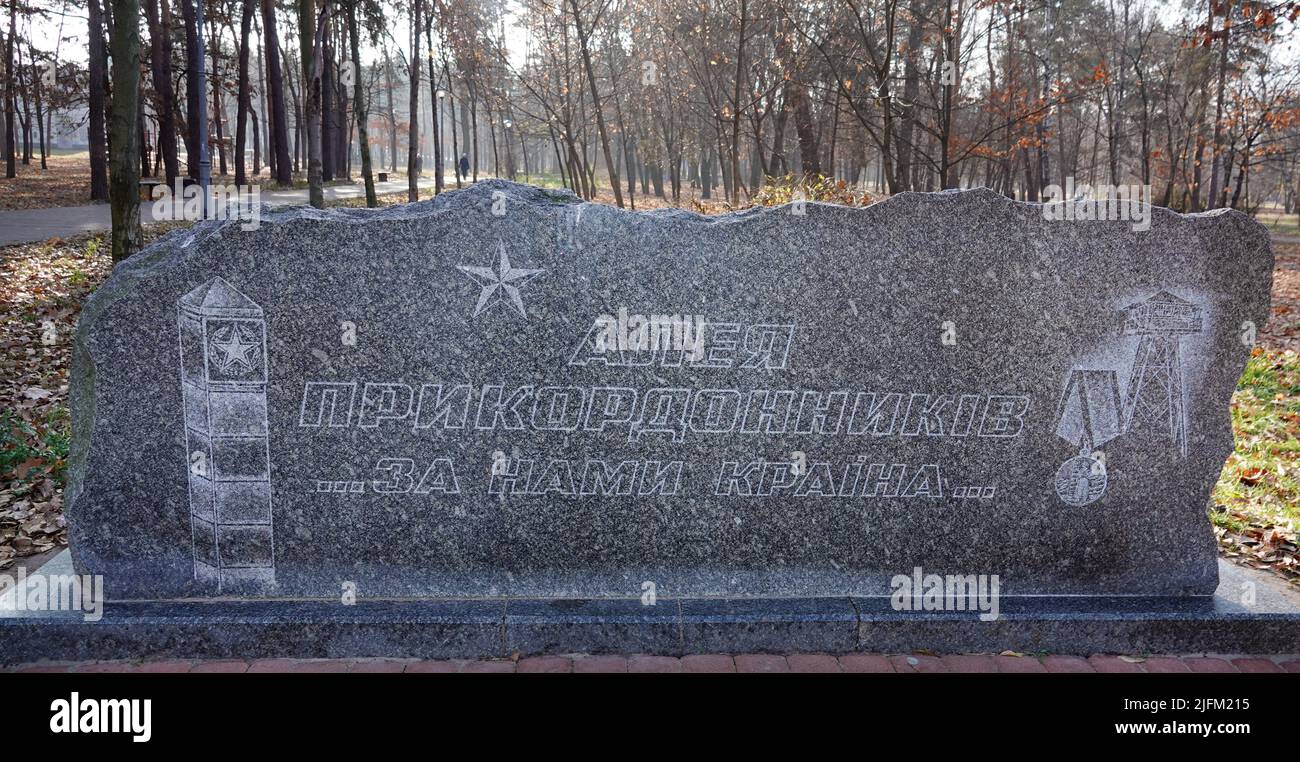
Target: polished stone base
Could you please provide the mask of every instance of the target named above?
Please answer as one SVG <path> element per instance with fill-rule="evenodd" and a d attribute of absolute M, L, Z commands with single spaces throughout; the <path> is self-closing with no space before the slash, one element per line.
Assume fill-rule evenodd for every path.
<path fill-rule="evenodd" d="M 14 590 L 1 598 L 0 661 L 8 663 L 136 658 L 392 657 L 453 658 L 576 653 L 639 653 L 672 655 L 725 652 L 908 652 L 923 650 L 946 653 L 1019 651 L 1061 654 L 1124 653 L 1300 653 L 1300 594 L 1274 577 L 1220 562 L 1220 587 L 1214 596 L 1183 598 L 1007 597 L 1002 600 L 997 621 L 979 621 L 978 613 L 897 612 L 886 598 L 749 599 L 745 600 L 661 599 L 652 607 L 635 600 L 365 600 L 352 605 L 320 600 L 233 600 L 121 602 L 106 604 L 100 621 L 87 622 L 80 612 L 34 612 L 13 610 Z M 65 554 L 40 569 L 43 574 L 70 573 Z"/>

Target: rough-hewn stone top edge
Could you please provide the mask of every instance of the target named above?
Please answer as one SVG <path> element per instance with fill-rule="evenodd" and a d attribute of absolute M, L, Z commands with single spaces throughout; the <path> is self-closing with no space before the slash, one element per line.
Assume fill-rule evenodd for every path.
<path fill-rule="evenodd" d="M 705 215 L 681 209 L 628 210 L 583 200 L 567 189 L 549 189 L 498 179 L 487 179 L 462 189 L 450 189 L 432 199 L 389 207 L 317 209 L 309 206 L 263 207 L 260 224 L 273 226 L 305 221 L 366 224 L 417 219 L 491 205 L 497 192 L 505 193 L 509 201 L 537 207 L 562 206 L 599 215 L 606 219 L 628 215 L 649 219 L 687 222 L 709 226 L 752 223 L 778 215 L 789 215 L 792 203 L 769 207 L 754 207 L 717 215 Z M 215 236 L 241 232 L 238 220 L 204 221 L 189 228 L 172 231 L 141 252 L 116 267 L 106 287 L 146 278 L 169 267 L 184 256 L 185 251 Z M 903 192 L 863 207 L 851 207 L 827 202 L 807 201 L 807 208 L 818 214 L 857 216 L 864 220 L 927 201 L 950 203 L 980 202 L 1003 205 L 1009 210 L 1040 210 L 1044 204 L 1013 200 L 986 187 L 929 192 Z M 1245 230 L 1268 246 L 1267 228 L 1236 209 L 1218 209 L 1207 212 L 1185 214 L 1152 205 L 1152 216 L 1177 223 L 1227 225 Z M 92 297 L 108 298 L 115 289 L 102 287 Z"/>
<path fill-rule="evenodd" d="M 375 209 L 343 207 L 322 210 L 309 206 L 263 207 L 262 223 L 279 224 L 303 220 L 362 223 L 423 218 L 437 212 L 461 209 L 472 203 L 491 203 L 495 192 L 503 192 L 510 201 L 536 205 L 556 205 L 595 209 L 615 216 L 630 215 L 659 219 L 674 218 L 712 225 L 755 220 L 771 215 L 790 214 L 791 203 L 767 207 L 754 207 L 713 215 L 706 215 L 684 209 L 631 210 L 583 200 L 567 189 L 550 189 L 498 179 L 488 179 L 462 189 L 450 189 L 432 199 Z M 1046 204 L 1016 200 L 985 187 L 932 192 L 910 191 L 889 196 L 866 206 L 851 206 L 811 200 L 804 202 L 809 209 L 851 215 L 874 215 L 893 208 L 923 201 L 962 202 L 977 200 L 1004 204 L 1013 209 L 1040 210 Z M 1250 223 L 1265 231 L 1264 226 L 1238 210 L 1225 208 L 1195 213 L 1182 213 L 1152 204 L 1151 213 L 1164 219 L 1195 221 L 1229 219 L 1239 224 Z M 193 235 L 198 241 L 237 222 L 232 220 L 198 225 L 188 231 L 178 231 L 162 240 Z"/>

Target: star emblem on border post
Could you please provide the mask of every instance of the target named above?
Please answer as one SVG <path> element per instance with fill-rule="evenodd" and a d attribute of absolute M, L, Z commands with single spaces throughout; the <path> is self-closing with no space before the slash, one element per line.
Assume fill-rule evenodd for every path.
<path fill-rule="evenodd" d="M 461 265 L 456 268 L 465 273 L 482 288 L 473 313 L 474 318 L 486 309 L 499 303 L 510 303 L 522 317 L 528 318 L 519 290 L 532 280 L 545 272 L 545 268 L 533 269 L 514 268 L 511 264 L 503 243 L 499 239 L 497 248 L 499 260 L 496 268 Z"/>
<path fill-rule="evenodd" d="M 238 321 L 221 326 L 215 330 L 210 341 L 209 356 L 217 371 L 224 375 L 233 376 L 243 375 L 253 371 L 258 365 L 261 346 L 260 338 L 248 327 Z"/>

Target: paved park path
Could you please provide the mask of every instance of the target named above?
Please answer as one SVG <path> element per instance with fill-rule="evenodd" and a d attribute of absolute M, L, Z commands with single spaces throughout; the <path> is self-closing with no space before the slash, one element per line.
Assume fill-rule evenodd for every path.
<path fill-rule="evenodd" d="M 90 205 L 10 211 L 0 211 L 0 246 L 42 241 L 57 237 L 66 238 L 82 234 L 108 230 L 111 226 L 111 212 L 108 204 Z M 263 191 L 260 198 L 269 205 L 303 205 L 308 203 L 308 191 L 304 189 L 276 191 Z M 364 186 L 359 182 L 354 185 L 331 186 L 324 189 L 325 199 L 329 201 L 364 197 Z M 376 184 L 376 194 L 382 195 L 402 192 L 408 188 L 405 179 Z M 142 221 L 146 224 L 153 223 L 152 204 L 142 201 L 141 208 Z M 1299 244 L 1300 236 L 1272 236 L 1273 244 Z M 433 188 L 433 178 L 421 178 L 418 186 L 423 189 Z"/>
<path fill-rule="evenodd" d="M 1071 656 L 950 655 L 946 656 L 916 655 L 791 653 L 787 654 L 710 654 L 673 657 L 642 655 L 586 655 L 527 657 L 519 659 L 463 660 L 366 659 L 156 660 L 151 661 L 47 662 L 7 667 L 3 671 L 26 672 L 230 672 L 237 673 L 280 672 L 303 673 L 337 672 L 478 673 L 807 673 L 1279 673 L 1300 674 L 1300 656 L 1202 656 L 1198 655 L 1130 657 L 1096 655 L 1086 658 Z"/>
<path fill-rule="evenodd" d="M 108 203 L 78 206 L 8 211 L 0 211 L 0 246 L 41 241 L 56 237 L 65 238 L 83 234 L 108 230 L 111 226 L 111 211 Z M 262 202 L 272 205 L 303 205 L 308 203 L 308 191 L 304 189 L 276 191 L 267 190 L 261 193 Z M 364 198 L 364 186 L 358 183 L 354 185 L 329 186 L 323 190 L 327 201 Z M 376 184 L 376 194 L 381 195 L 402 192 L 408 188 L 405 179 Z M 155 221 L 152 214 L 152 203 L 141 202 L 141 218 L 146 225 Z M 422 189 L 433 188 L 433 178 L 421 178 L 419 184 Z"/>

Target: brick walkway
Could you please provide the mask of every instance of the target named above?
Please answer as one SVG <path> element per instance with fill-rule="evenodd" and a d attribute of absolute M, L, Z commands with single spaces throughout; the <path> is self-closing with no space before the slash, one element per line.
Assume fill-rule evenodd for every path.
<path fill-rule="evenodd" d="M 982 672 L 1035 673 L 1300 673 L 1300 656 L 1165 656 L 1131 657 L 1096 655 L 1090 657 L 1056 656 L 952 655 L 948 656 L 863 654 L 835 655 L 802 653 L 783 655 L 761 654 L 727 654 L 693 655 L 680 658 L 642 655 L 583 655 L 534 657 L 494 660 L 310 659 L 114 661 L 69 663 L 42 663 L 2 668 L 9 672 L 78 673 L 109 672 L 171 673 L 264 672 L 319 673 L 517 673 L 732 673 L 838 672 L 855 673 L 969 673 Z"/>

